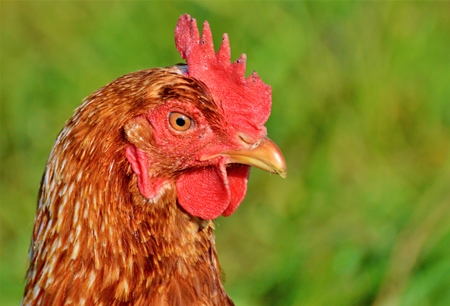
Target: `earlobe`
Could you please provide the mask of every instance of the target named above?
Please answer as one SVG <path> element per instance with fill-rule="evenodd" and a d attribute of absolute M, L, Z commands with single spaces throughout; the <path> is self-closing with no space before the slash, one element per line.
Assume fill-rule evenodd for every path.
<path fill-rule="evenodd" d="M 148 170 L 149 166 L 149 162 L 148 158 L 145 153 L 135 146 L 136 145 L 131 144 L 125 148 L 126 152 L 126 157 L 131 166 L 133 171 L 137 175 L 138 186 L 140 193 L 146 198 L 151 201 L 155 202 L 164 192 L 167 181 L 163 179 L 155 178 L 150 179 Z"/>

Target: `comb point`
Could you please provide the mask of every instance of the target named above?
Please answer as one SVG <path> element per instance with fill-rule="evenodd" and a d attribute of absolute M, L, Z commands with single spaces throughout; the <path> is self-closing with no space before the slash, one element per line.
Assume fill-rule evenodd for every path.
<path fill-rule="evenodd" d="M 245 78 L 246 64 L 247 57 L 245 53 L 244 53 L 232 64 L 233 68 L 233 72 L 236 78 L 237 78 L 241 81 L 244 81 Z"/>
<path fill-rule="evenodd" d="M 205 55 L 214 54 L 214 46 L 213 41 L 212 34 L 209 23 L 206 21 L 204 21 L 203 25 L 202 36 L 200 42 L 201 46 L 205 49 L 204 52 Z"/>
<path fill-rule="evenodd" d="M 192 18 L 187 14 L 181 16 L 178 21 L 177 25 L 175 29 L 175 41 L 176 47 L 183 59 L 187 59 L 195 46 L 196 42 L 198 45 L 199 37 L 199 33 L 196 21 L 196 19 Z"/>
<path fill-rule="evenodd" d="M 227 34 L 225 32 L 222 37 L 222 43 L 217 54 L 217 55 L 219 62 L 223 64 L 224 65 L 228 64 L 231 60 L 231 55 L 229 39 Z"/>

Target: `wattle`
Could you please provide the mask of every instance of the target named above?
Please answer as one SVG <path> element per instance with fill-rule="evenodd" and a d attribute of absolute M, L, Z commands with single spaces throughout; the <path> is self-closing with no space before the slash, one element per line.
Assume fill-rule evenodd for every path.
<path fill-rule="evenodd" d="M 201 169 L 196 169 L 183 173 L 176 182 L 176 186 L 179 204 L 190 214 L 207 220 L 219 217 L 220 215 L 227 216 L 231 215 L 237 208 L 244 198 L 247 190 L 247 183 L 250 172 L 250 166 L 234 164 L 227 167 L 214 166 Z"/>

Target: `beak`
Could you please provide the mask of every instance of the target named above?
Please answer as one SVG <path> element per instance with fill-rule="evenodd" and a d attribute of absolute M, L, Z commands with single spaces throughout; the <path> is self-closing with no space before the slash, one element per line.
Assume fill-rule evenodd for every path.
<path fill-rule="evenodd" d="M 245 149 L 221 152 L 220 155 L 228 157 L 230 163 L 238 163 L 256 167 L 269 172 L 279 174 L 283 178 L 287 177 L 286 163 L 283 155 L 281 151 L 275 143 L 267 137 L 263 137 L 262 139 L 250 148 L 245 148 Z"/>

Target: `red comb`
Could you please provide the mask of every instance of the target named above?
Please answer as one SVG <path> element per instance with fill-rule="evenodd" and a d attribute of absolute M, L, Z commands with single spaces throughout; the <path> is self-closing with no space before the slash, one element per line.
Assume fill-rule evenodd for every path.
<path fill-rule="evenodd" d="M 222 44 L 215 54 L 210 26 L 206 20 L 204 24 L 201 38 L 195 20 L 186 14 L 179 18 L 175 31 L 175 41 L 177 49 L 188 66 L 188 75 L 201 81 L 207 85 L 217 103 L 221 104 L 228 122 L 246 125 L 248 130 L 248 124 L 259 131 L 270 115 L 271 101 L 271 88 L 260 79 L 255 71 L 245 79 L 246 61 L 246 55 L 242 54 L 240 58 L 233 63 L 230 63 L 231 57 L 230 46 L 227 33 L 223 35 Z"/>

